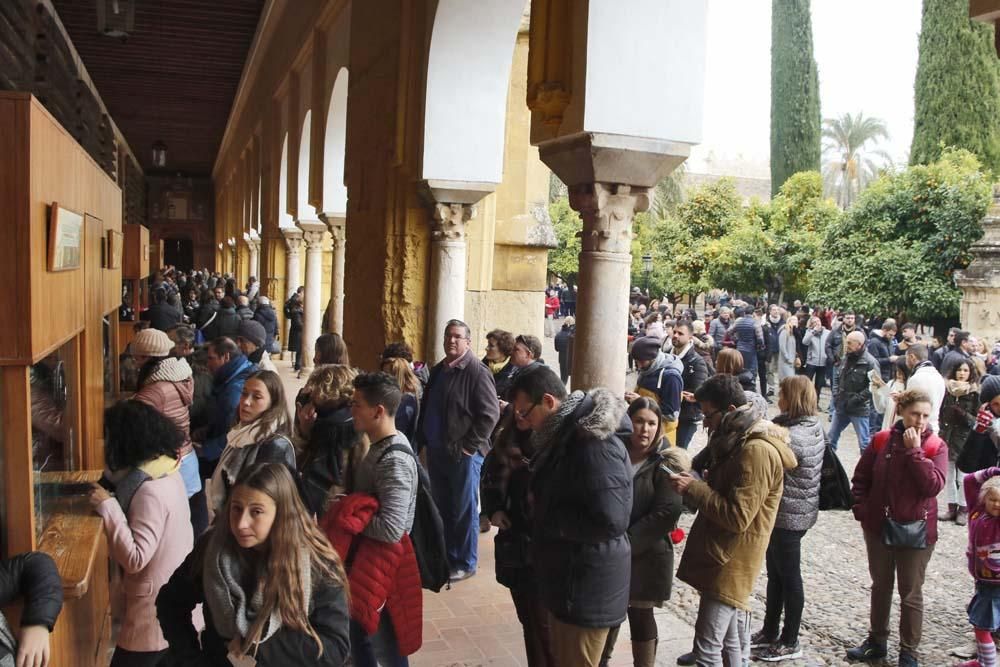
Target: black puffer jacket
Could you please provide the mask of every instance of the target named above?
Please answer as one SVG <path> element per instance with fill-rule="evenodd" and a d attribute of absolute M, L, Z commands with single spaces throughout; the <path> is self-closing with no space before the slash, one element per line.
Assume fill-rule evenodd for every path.
<path fill-rule="evenodd" d="M 779 415 L 772 422 L 789 430 L 790 446 L 797 460 L 797 466 L 791 470 L 785 470 L 783 493 L 776 518 L 775 527 L 787 530 L 800 531 L 809 530 L 816 522 L 819 510 L 819 496 L 822 466 L 826 444 L 825 432 L 818 417 L 810 416 L 789 420 L 783 415 Z"/>
<path fill-rule="evenodd" d="M 0 562 L 0 606 L 6 606 L 21 598 L 24 602 L 20 623 L 21 627 L 30 626 L 43 626 L 52 631 L 63 604 L 63 592 L 62 581 L 51 557 L 41 552 L 28 552 Z M 0 659 L 9 654 L 0 647 Z"/>
<path fill-rule="evenodd" d="M 203 331 L 206 341 L 210 341 L 223 336 L 228 337 L 235 340 L 241 319 L 234 308 L 226 308 L 220 307 L 217 312 L 215 318 L 209 323 L 204 326 Z"/>
<path fill-rule="evenodd" d="M 277 335 L 278 327 L 276 311 L 270 304 L 260 304 L 254 314 L 253 319 L 261 324 L 264 328 L 266 336 L 264 349 L 270 350 L 272 343 Z"/>
<path fill-rule="evenodd" d="M 683 365 L 683 391 L 694 393 L 707 379 L 709 374 L 706 362 L 693 344 L 681 358 Z M 687 401 L 681 399 L 679 421 L 699 421 L 702 417 L 700 403 Z"/>
<path fill-rule="evenodd" d="M 631 426 L 623 400 L 604 389 L 597 389 L 585 395 L 576 391 L 569 399 L 576 407 L 557 422 L 547 422 L 546 427 L 556 427 L 546 436 L 538 435 L 540 445 L 532 464 L 535 469 L 531 487 L 534 496 L 533 557 L 540 599 L 547 609 L 563 622 L 583 627 L 604 628 L 616 626 L 625 620 L 629 594 L 631 552 L 627 534 L 632 504 L 632 471 L 624 443 L 630 438 Z"/>
<path fill-rule="evenodd" d="M 628 533 L 631 545 L 631 559 L 630 600 L 660 602 L 670 598 L 674 567 L 673 545 L 667 534 L 675 528 L 682 509 L 682 499 L 673 489 L 669 482 L 669 474 L 660 468 L 661 462 L 677 472 L 686 471 L 687 467 L 680 462 L 679 448 L 663 446 L 660 450 L 651 454 L 641 466 L 633 479 L 633 502 Z"/>

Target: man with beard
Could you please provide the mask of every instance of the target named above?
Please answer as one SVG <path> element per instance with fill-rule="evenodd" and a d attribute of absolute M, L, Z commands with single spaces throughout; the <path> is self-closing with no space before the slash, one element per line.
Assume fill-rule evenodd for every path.
<path fill-rule="evenodd" d="M 677 431 L 681 408 L 681 394 L 684 388 L 683 372 L 684 368 L 683 363 L 673 354 L 661 351 L 661 340 L 654 337 L 642 337 L 634 342 L 631 354 L 639 374 L 634 391 L 625 393 L 625 400 L 629 403 L 642 396 L 655 400 L 658 404 L 663 415 L 663 434 L 672 444 L 676 444 Z"/>
<path fill-rule="evenodd" d="M 796 459 L 788 444 L 788 431 L 755 416 L 737 379 L 729 375 L 714 375 L 695 392 L 710 436 L 708 447 L 695 460 L 694 472 L 671 475 L 671 483 L 676 491 L 698 510 L 677 574 L 678 578 L 697 589 L 701 595 L 695 630 L 695 665 L 713 667 L 723 664 L 737 666 L 750 659 L 749 622 L 749 599 L 762 565 L 783 492 L 784 471 L 796 468 Z"/>

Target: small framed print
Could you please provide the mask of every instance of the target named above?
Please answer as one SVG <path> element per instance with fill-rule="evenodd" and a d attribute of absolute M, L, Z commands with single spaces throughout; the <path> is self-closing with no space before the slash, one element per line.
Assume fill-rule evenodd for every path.
<path fill-rule="evenodd" d="M 48 257 L 48 269 L 53 272 L 74 270 L 80 267 L 82 254 L 82 244 L 84 229 L 84 219 L 82 215 L 69 209 L 60 206 L 56 201 L 50 205 L 49 220 Z"/>

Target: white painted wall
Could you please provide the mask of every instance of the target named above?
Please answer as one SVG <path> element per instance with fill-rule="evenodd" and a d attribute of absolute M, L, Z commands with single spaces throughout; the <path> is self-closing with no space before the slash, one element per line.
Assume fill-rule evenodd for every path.
<path fill-rule="evenodd" d="M 294 221 L 291 215 L 287 211 L 288 171 L 288 136 L 286 132 L 283 142 L 281 156 L 279 175 L 278 208 L 278 216 L 279 228 L 290 227 L 294 227 Z"/>
<path fill-rule="evenodd" d="M 674 141 L 694 144 L 701 142 L 707 33 L 707 0 L 628 0 L 626 12 L 620 0 L 589 0 L 586 64 L 586 93 L 583 130 Z"/>
<path fill-rule="evenodd" d="M 348 68 L 340 68 L 331 95 L 325 131 L 324 151 L 323 204 L 324 212 L 346 215 L 347 199 L 347 191 L 344 181 L 344 164 L 345 158 L 348 85 Z"/>
<path fill-rule="evenodd" d="M 429 55 L 426 95 L 422 178 L 428 180 L 498 183 L 502 180 L 506 101 L 515 42 L 526 0 L 439 0 L 435 16 Z"/>
<path fill-rule="evenodd" d="M 297 212 L 299 220 L 317 220 L 318 216 L 314 207 L 308 203 L 309 185 L 310 157 L 311 122 L 311 110 L 307 110 L 305 114 L 300 136 L 297 194 Z"/>

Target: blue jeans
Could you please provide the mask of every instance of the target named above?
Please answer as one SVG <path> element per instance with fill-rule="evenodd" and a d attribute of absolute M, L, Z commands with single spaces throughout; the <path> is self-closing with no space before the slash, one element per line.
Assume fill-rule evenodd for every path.
<path fill-rule="evenodd" d="M 443 520 L 445 541 L 451 571 L 463 570 L 475 572 L 477 567 L 479 527 L 478 506 L 481 468 L 485 457 L 479 452 L 471 456 L 463 454 L 460 461 L 456 461 L 444 447 L 429 447 L 429 472 L 433 497 Z"/>
<path fill-rule="evenodd" d="M 677 446 L 683 449 L 687 449 L 699 426 L 699 422 L 691 420 L 679 420 L 675 436 Z"/>
<path fill-rule="evenodd" d="M 408 658 L 400 655 L 392 623 L 385 609 L 381 611 L 380 624 L 374 635 L 367 636 L 359 623 L 351 618 L 349 626 L 352 662 L 355 667 L 408 667 Z"/>
<path fill-rule="evenodd" d="M 867 447 L 869 443 L 870 432 L 869 427 L 869 416 L 847 416 L 836 410 L 834 412 L 829 431 L 829 439 L 831 447 L 835 450 L 837 449 L 840 435 L 846 429 L 849 424 L 854 428 L 858 440 L 860 451 L 863 452 Z"/>

